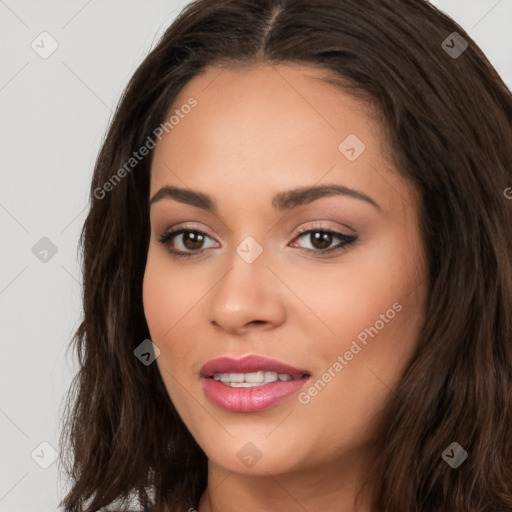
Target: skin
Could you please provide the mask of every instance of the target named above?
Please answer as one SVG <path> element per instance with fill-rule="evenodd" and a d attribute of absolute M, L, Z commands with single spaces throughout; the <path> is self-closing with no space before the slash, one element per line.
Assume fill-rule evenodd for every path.
<path fill-rule="evenodd" d="M 382 130 L 367 104 L 318 79 L 326 73 L 304 65 L 259 65 L 252 68 L 223 69 L 210 68 L 187 84 L 174 103 L 174 110 L 194 96 L 199 104 L 157 143 L 152 165 L 150 197 L 167 184 L 209 193 L 219 206 L 216 214 L 166 197 L 151 204 L 151 234 L 143 286 L 144 309 L 152 339 L 162 352 L 156 361 L 169 395 L 182 419 L 209 459 L 207 488 L 202 496 L 198 512 L 243 511 L 353 511 L 357 489 L 368 475 L 375 456 L 376 420 L 410 362 L 424 318 L 427 289 L 424 250 L 419 227 L 419 201 L 417 191 L 385 160 Z M 239 357 L 251 354 L 266 356 L 309 371 L 312 376 L 306 390 L 342 357 L 360 333 L 375 324 L 397 302 L 403 308 L 349 361 L 307 404 L 300 403 L 296 394 L 266 410 L 249 413 L 228 412 L 211 403 L 203 393 L 199 370 L 208 360 L 225 355 Z M 292 188 L 329 183 L 353 188 L 371 197 L 381 208 L 354 197 L 330 195 L 286 211 L 273 208 L 272 195 Z M 207 233 L 202 245 L 178 235 L 168 246 L 190 253 L 205 248 L 205 252 L 187 259 L 172 256 L 158 238 L 167 230 L 190 225 Z M 354 244 L 321 258 L 321 248 L 341 245 L 336 235 L 322 246 L 308 234 L 297 236 L 297 228 L 329 228 L 358 238 Z M 247 236 L 251 235 L 264 251 L 250 264 L 240 257 L 235 249 Z M 350 134 L 355 134 L 367 148 L 352 162 L 337 147 Z M 248 468 L 236 454 L 249 441 L 262 453 L 258 463 Z M 361 512 L 372 510 L 363 493 Z"/>

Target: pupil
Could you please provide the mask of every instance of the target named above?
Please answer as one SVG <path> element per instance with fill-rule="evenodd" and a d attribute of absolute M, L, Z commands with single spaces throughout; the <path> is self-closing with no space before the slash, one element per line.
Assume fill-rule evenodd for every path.
<path fill-rule="evenodd" d="M 185 235 L 183 243 L 189 249 L 198 249 L 201 247 L 203 240 L 203 235 L 199 234 L 200 233 L 186 232 Z"/>
<path fill-rule="evenodd" d="M 332 235 L 326 232 L 315 232 L 311 234 L 311 241 L 313 246 L 320 249 L 325 249 L 329 247 L 331 243 L 331 239 Z"/>

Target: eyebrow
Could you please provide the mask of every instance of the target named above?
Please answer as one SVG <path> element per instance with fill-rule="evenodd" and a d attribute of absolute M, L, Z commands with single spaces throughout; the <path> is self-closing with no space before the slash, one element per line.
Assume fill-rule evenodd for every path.
<path fill-rule="evenodd" d="M 272 206 L 278 210 L 289 210 L 297 206 L 307 204 L 321 198 L 336 195 L 341 195 L 364 201 L 372 205 L 380 211 L 383 211 L 379 204 L 369 196 L 360 191 L 337 184 L 328 184 L 306 187 L 302 187 L 283 192 L 277 193 L 272 200 Z M 218 211 L 217 205 L 214 199 L 210 196 L 202 192 L 171 186 L 164 186 L 156 192 L 149 202 L 150 206 L 155 203 L 164 199 L 173 199 L 179 202 L 194 206 L 215 213 Z"/>

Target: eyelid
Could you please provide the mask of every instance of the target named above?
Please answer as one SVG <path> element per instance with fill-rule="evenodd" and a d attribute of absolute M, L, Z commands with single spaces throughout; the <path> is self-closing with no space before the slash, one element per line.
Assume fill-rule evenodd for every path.
<path fill-rule="evenodd" d="M 320 231 L 321 230 L 334 231 L 339 232 L 340 227 L 325 226 L 321 223 L 326 221 L 314 221 L 295 229 L 293 237 L 295 237 L 311 229 Z M 186 223 L 177 225 L 167 229 L 163 229 L 159 232 L 166 234 L 172 232 L 174 233 L 182 229 L 185 230 L 198 231 L 208 236 L 213 239 L 206 231 L 197 224 L 192 222 L 191 224 Z M 348 233 L 340 233 L 346 236 L 356 235 L 356 231 L 347 224 L 340 224 L 350 232 Z"/>
<path fill-rule="evenodd" d="M 160 233 L 164 236 L 170 234 L 175 234 L 183 230 L 196 231 L 213 239 L 215 239 L 196 223 L 189 224 L 178 224 L 170 228 L 160 230 L 156 229 L 155 231 Z M 324 230 L 339 233 L 338 229 L 340 228 L 332 228 L 318 223 L 322 221 L 317 221 L 317 225 L 313 223 L 316 221 L 311 221 L 313 224 L 312 226 L 302 226 L 294 230 L 294 239 L 300 235 L 310 230 L 315 230 L 319 231 Z M 340 233 L 347 236 L 355 235 L 355 231 L 349 225 L 342 225 L 352 232 L 350 233 Z"/>
<path fill-rule="evenodd" d="M 174 233 L 184 230 L 187 231 L 196 231 L 201 233 L 213 239 L 213 237 L 209 235 L 205 229 L 210 230 L 210 228 L 203 228 L 198 224 L 194 223 L 188 224 L 190 223 L 179 224 L 181 223 L 168 227 L 159 230 L 158 227 L 155 231 L 165 235 L 165 234 Z"/>
<path fill-rule="evenodd" d="M 302 225 L 298 228 L 296 228 L 294 237 L 311 230 L 315 231 L 334 231 L 344 235 L 345 236 L 356 236 L 357 232 L 353 228 L 346 224 L 339 224 L 339 222 L 337 226 L 328 225 L 324 225 L 324 223 L 333 221 L 320 220 L 316 221 L 312 221 Z M 349 231 L 346 233 L 342 231 L 344 228 Z"/>

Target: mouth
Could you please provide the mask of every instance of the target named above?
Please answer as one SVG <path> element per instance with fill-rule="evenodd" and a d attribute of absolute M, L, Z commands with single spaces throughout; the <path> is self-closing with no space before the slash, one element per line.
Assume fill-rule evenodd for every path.
<path fill-rule="evenodd" d="M 312 375 L 309 371 L 296 368 L 276 360 L 258 356 L 247 356 L 240 359 L 229 357 L 222 357 L 210 361 L 203 366 L 200 371 L 205 395 L 212 403 L 221 408 L 233 412 L 254 412 L 269 408 L 286 399 L 302 388 Z"/>
<path fill-rule="evenodd" d="M 208 361 L 200 370 L 200 375 L 206 378 L 215 377 L 224 382 L 233 382 L 264 383 L 267 379 L 269 383 L 275 381 L 273 374 L 277 374 L 278 379 L 283 376 L 282 380 L 289 380 L 288 377 L 295 378 L 300 378 L 306 375 L 310 375 L 310 371 L 303 369 L 299 369 L 274 359 L 261 356 L 251 355 L 240 358 L 236 358 L 227 356 L 221 357 Z M 225 375 L 230 375 L 230 380 L 225 379 Z M 239 376 L 243 374 L 243 379 Z"/>

